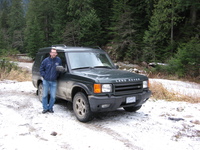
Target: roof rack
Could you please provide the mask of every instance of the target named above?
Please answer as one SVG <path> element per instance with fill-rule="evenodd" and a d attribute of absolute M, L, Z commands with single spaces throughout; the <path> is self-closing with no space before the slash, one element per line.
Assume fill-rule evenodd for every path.
<path fill-rule="evenodd" d="M 93 48 L 100 49 L 101 51 L 101 47 L 97 46 L 86 46 L 84 47 Z M 82 45 L 82 47 L 83 47 L 83 46 Z"/>
<path fill-rule="evenodd" d="M 51 47 L 68 47 L 64 44 L 54 44 L 56 45 L 52 45 Z"/>
<path fill-rule="evenodd" d="M 100 49 L 102 48 L 98 46 L 94 46 L 94 48 L 96 48 Z"/>
<path fill-rule="evenodd" d="M 54 44 L 56 45 L 52 45 L 51 47 L 56 49 L 58 47 L 66 48 L 69 47 L 64 44 Z M 101 47 L 97 46 L 81 46 L 79 47 L 91 48 L 98 49 L 102 50 Z"/>

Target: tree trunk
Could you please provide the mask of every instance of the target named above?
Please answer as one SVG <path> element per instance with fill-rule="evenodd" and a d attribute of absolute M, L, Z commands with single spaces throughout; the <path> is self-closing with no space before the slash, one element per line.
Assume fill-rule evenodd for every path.
<path fill-rule="evenodd" d="M 190 9 L 191 23 L 193 26 L 196 22 L 196 15 L 197 11 L 195 3 L 193 3 Z"/>

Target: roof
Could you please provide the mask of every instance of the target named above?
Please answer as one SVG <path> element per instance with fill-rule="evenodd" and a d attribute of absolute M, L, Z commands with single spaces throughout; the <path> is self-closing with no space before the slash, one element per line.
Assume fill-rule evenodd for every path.
<path fill-rule="evenodd" d="M 58 45 L 53 45 L 50 47 L 40 48 L 38 52 L 40 52 L 49 53 L 52 48 L 54 48 L 58 51 L 56 52 L 67 52 L 72 51 L 70 52 L 87 51 L 102 52 L 103 50 L 99 47 L 81 47 L 67 46 L 63 44 L 56 44 Z"/>

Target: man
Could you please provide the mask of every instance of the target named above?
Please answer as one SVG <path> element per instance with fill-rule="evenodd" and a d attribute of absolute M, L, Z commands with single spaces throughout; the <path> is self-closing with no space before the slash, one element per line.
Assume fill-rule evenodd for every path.
<path fill-rule="evenodd" d="M 62 63 L 61 64 L 61 60 L 57 55 L 57 50 L 53 48 L 52 47 L 50 54 L 50 56 L 44 59 L 40 67 L 40 73 L 43 78 L 43 92 L 42 101 L 43 109 L 42 113 L 48 113 L 46 112 L 54 113 L 53 108 L 55 101 L 57 86 L 57 80 L 59 73 L 60 72 L 56 71 L 56 66 L 60 66 Z M 48 94 L 50 91 L 50 99 L 48 104 Z"/>

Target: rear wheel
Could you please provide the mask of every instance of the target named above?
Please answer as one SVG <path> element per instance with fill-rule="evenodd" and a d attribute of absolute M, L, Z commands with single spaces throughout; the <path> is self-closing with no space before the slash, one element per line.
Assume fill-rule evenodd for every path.
<path fill-rule="evenodd" d="M 138 107 L 131 106 L 133 107 L 123 107 L 125 111 L 130 112 L 134 112 L 140 109 L 142 106 L 136 106 Z"/>
<path fill-rule="evenodd" d="M 87 98 L 84 93 L 80 92 L 79 92 L 74 96 L 73 101 L 73 109 L 77 119 L 82 122 L 87 122 L 93 119 L 93 115 L 90 109 L 89 103 Z"/>
<path fill-rule="evenodd" d="M 43 102 L 42 101 L 43 91 L 43 87 L 42 82 L 41 82 L 38 87 L 38 95 L 39 101 Z"/>
<path fill-rule="evenodd" d="M 40 102 L 42 102 L 43 92 L 43 83 L 41 83 L 43 82 L 39 83 L 38 90 L 38 97 Z M 48 104 L 50 99 L 50 94 L 48 94 Z M 57 102 L 56 98 L 55 100 L 55 104 Z"/>

